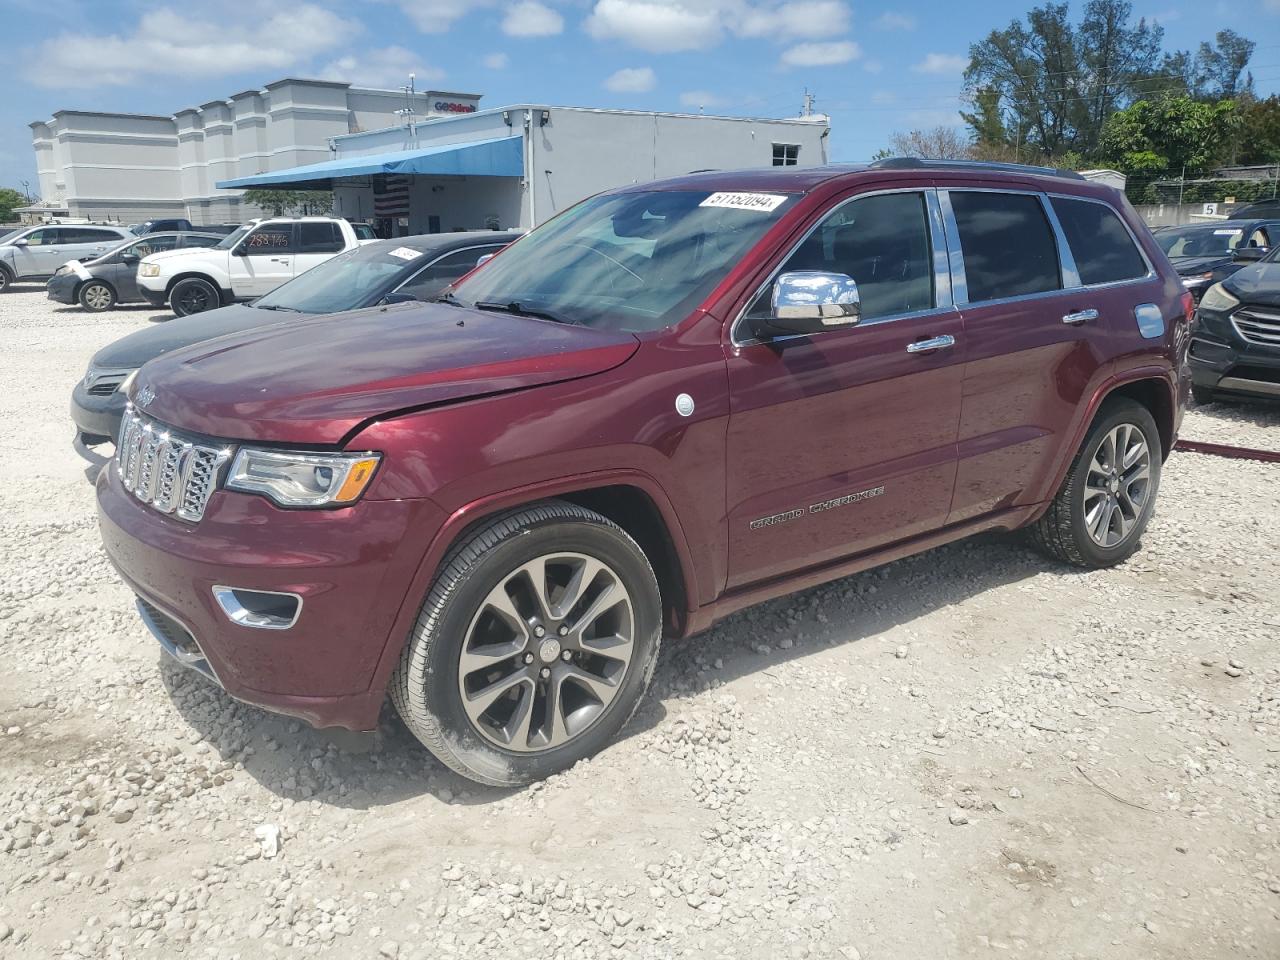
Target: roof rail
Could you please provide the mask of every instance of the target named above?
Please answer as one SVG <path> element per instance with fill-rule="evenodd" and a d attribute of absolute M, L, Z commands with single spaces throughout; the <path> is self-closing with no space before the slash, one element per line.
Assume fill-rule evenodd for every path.
<path fill-rule="evenodd" d="M 984 171 L 1000 171 L 1014 173 L 1026 173 L 1043 176 L 1052 176 L 1069 179 L 1080 180 L 1087 179 L 1077 172 L 1061 168 L 993 161 L 952 160 L 938 159 L 923 159 L 907 157 L 892 157 L 873 161 L 868 167 L 872 169 L 924 169 L 935 168 Z"/>

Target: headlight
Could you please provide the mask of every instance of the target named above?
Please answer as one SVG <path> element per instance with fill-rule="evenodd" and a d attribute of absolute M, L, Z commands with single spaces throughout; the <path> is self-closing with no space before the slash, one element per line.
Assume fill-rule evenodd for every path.
<path fill-rule="evenodd" d="M 1211 272 L 1183 277 L 1182 281 L 1183 287 L 1193 287 L 1202 285 L 1211 281 L 1213 276 Z"/>
<path fill-rule="evenodd" d="M 1219 312 L 1229 312 L 1240 304 L 1239 300 L 1226 291 L 1222 283 L 1216 283 L 1205 292 L 1200 301 L 1200 309 Z"/>
<path fill-rule="evenodd" d="M 282 507 L 315 507 L 356 502 L 364 492 L 380 461 L 380 455 L 371 453 L 347 454 L 311 453 L 244 448 L 237 454 L 226 485 L 228 489 L 264 495 Z"/>
<path fill-rule="evenodd" d="M 160 276 L 160 268 L 158 264 L 150 263 L 142 263 L 139 268 L 138 275 L 142 277 L 148 277 L 153 278 Z"/>

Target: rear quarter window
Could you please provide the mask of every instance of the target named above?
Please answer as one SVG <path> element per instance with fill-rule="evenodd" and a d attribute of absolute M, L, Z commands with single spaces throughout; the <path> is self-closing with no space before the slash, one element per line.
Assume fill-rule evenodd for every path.
<path fill-rule="evenodd" d="M 1131 235 L 1115 211 L 1104 203 L 1058 197 L 1053 197 L 1051 202 L 1073 256 L 1082 285 L 1094 285 L 1140 278 L 1147 274 L 1148 268 Z"/>
<path fill-rule="evenodd" d="M 949 194 L 957 225 L 966 277 L 969 302 L 993 300 L 1057 290 L 1062 286 L 1057 249 L 1051 228 L 1038 196 L 1030 194 L 953 190 Z"/>

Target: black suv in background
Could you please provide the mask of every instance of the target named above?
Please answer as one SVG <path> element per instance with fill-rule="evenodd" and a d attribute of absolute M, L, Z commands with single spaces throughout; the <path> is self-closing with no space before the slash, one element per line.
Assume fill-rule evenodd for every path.
<path fill-rule="evenodd" d="M 1197 301 L 1210 286 L 1225 279 L 1246 264 L 1260 260 L 1280 239 L 1280 219 L 1233 219 L 1158 228 L 1153 232 L 1157 242 L 1165 252 L 1182 278 L 1183 286 L 1191 292 Z"/>
<path fill-rule="evenodd" d="M 1280 246 L 1276 246 L 1262 261 L 1245 266 L 1226 279 L 1209 288 L 1200 300 L 1192 333 L 1189 355 L 1194 397 L 1200 403 L 1212 402 L 1220 394 L 1280 400 Z"/>

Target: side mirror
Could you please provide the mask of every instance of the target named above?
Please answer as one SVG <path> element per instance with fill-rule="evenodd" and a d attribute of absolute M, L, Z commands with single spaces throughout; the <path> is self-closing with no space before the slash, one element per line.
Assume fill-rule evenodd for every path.
<path fill-rule="evenodd" d="M 477 260 L 475 266 L 478 267 L 486 263 L 496 255 L 492 253 L 481 255 Z"/>
<path fill-rule="evenodd" d="M 29 245 L 28 241 L 25 237 L 17 239 L 13 242 L 13 246 L 18 247 L 25 247 Z"/>
<path fill-rule="evenodd" d="M 785 336 L 811 334 L 851 327 L 860 321 L 860 298 L 856 282 L 849 275 L 819 271 L 794 271 L 781 274 L 775 281 L 772 292 L 770 316 L 766 318 L 753 318 L 752 325 L 755 333 L 763 339 Z"/>
<path fill-rule="evenodd" d="M 121 261 L 126 264 L 135 264 L 139 262 L 141 258 L 137 253 L 130 251 L 126 251 L 120 255 Z"/>
<path fill-rule="evenodd" d="M 1268 248 L 1262 247 L 1237 247 L 1233 253 L 1233 260 L 1240 262 L 1257 262 L 1264 258 L 1268 252 Z"/>
<path fill-rule="evenodd" d="M 239 244 L 231 251 L 233 256 L 243 257 L 248 255 L 248 246 L 243 242 Z"/>
<path fill-rule="evenodd" d="M 418 298 L 408 292 L 398 291 L 393 291 L 384 295 L 380 301 L 380 305 L 390 305 L 411 302 L 415 302 Z"/>

